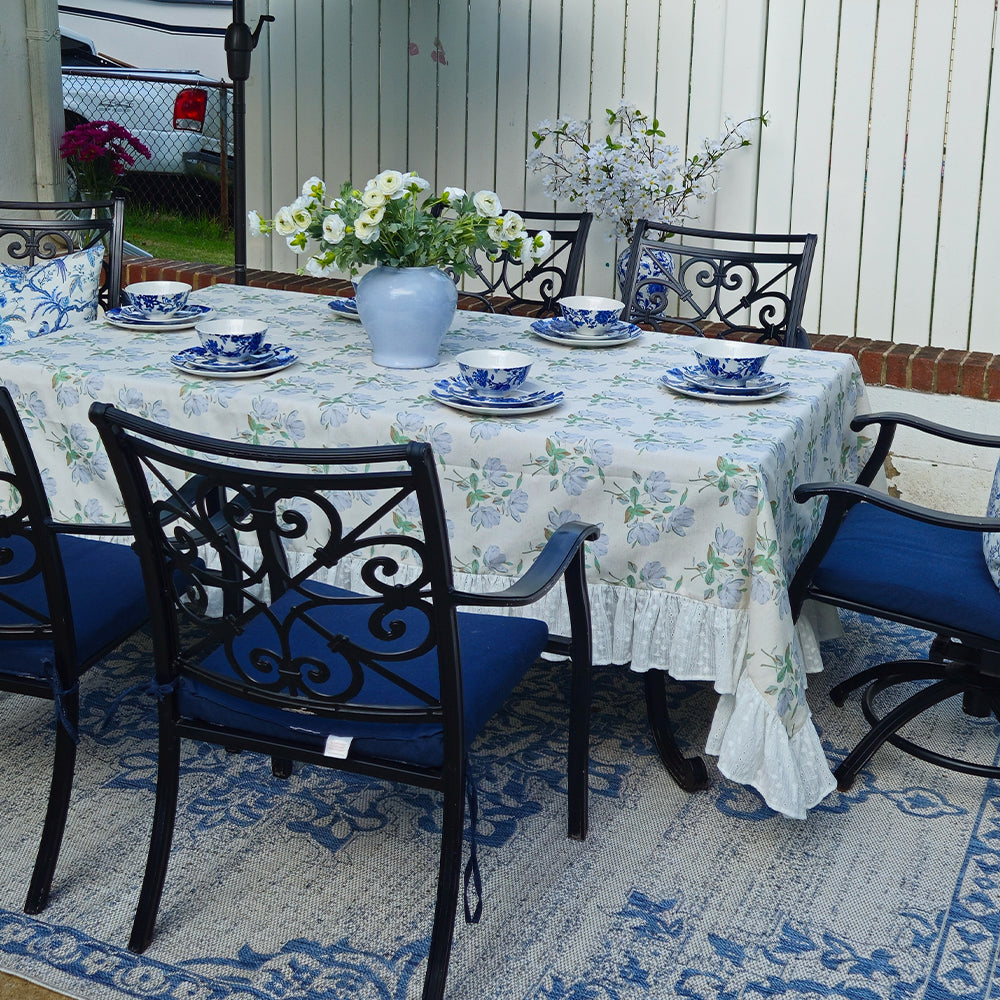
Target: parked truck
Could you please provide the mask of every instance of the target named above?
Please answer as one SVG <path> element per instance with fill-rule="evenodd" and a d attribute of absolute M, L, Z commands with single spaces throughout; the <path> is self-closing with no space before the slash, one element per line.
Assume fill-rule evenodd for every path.
<path fill-rule="evenodd" d="M 62 87 L 66 129 L 93 120 L 115 120 L 149 148 L 151 159 L 139 158 L 133 170 L 161 174 L 193 174 L 218 178 L 221 172 L 221 149 L 226 148 L 231 158 L 231 86 L 224 81 L 212 79 L 195 70 L 144 69 L 124 65 L 97 52 L 93 42 L 84 36 L 62 29 Z"/>

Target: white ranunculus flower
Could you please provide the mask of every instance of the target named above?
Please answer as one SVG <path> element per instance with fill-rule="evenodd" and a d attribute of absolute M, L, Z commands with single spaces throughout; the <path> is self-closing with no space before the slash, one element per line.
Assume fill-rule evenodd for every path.
<path fill-rule="evenodd" d="M 457 187 L 445 187 L 441 194 L 443 198 L 450 203 L 457 201 L 465 197 L 467 193 L 463 188 Z"/>
<path fill-rule="evenodd" d="M 362 195 L 361 200 L 364 205 L 369 208 L 374 208 L 384 205 L 386 201 L 386 195 L 381 192 L 377 187 L 366 188 Z"/>
<path fill-rule="evenodd" d="M 274 227 L 276 232 L 282 236 L 289 236 L 294 234 L 297 229 L 292 213 L 292 209 L 287 206 L 282 206 L 274 216 Z"/>
<path fill-rule="evenodd" d="M 339 211 L 343 208 L 345 203 L 342 198 L 337 197 L 331 200 L 330 204 L 330 208 L 335 211 Z"/>
<path fill-rule="evenodd" d="M 316 277 L 326 277 L 335 273 L 335 268 L 330 265 L 325 265 L 320 257 L 316 256 L 312 256 L 306 262 L 304 269 L 307 273 Z"/>
<path fill-rule="evenodd" d="M 504 239 L 504 233 L 502 225 L 499 220 L 495 220 L 488 225 L 487 229 L 487 233 L 490 239 L 498 243 Z"/>
<path fill-rule="evenodd" d="M 473 202 L 478 214 L 482 217 L 497 217 L 501 216 L 503 211 L 499 197 L 496 193 L 488 190 L 482 190 L 475 193 L 473 197 Z"/>
<path fill-rule="evenodd" d="M 378 174 L 374 179 L 378 188 L 386 197 L 393 198 L 401 197 L 405 193 L 404 188 L 404 180 L 401 172 L 394 170 L 385 170 Z"/>
<path fill-rule="evenodd" d="M 301 254 L 306 251 L 306 241 L 302 233 L 298 233 L 286 238 L 286 243 L 289 249 L 294 253 Z"/>
<path fill-rule="evenodd" d="M 427 190 L 430 186 L 429 180 L 420 177 L 415 171 L 411 171 L 404 175 L 404 179 L 406 187 L 412 190 L 422 191 Z"/>
<path fill-rule="evenodd" d="M 380 235 L 380 230 L 377 224 L 371 224 L 365 221 L 363 217 L 359 217 L 356 221 L 354 227 L 354 231 L 355 235 L 362 243 L 369 244 L 377 241 Z"/>
<path fill-rule="evenodd" d="M 334 244 L 339 244 L 344 238 L 346 231 L 346 226 L 343 219 L 338 214 L 330 214 L 325 217 L 323 221 L 322 232 L 322 237 L 327 243 Z"/>
<path fill-rule="evenodd" d="M 512 211 L 507 211 L 502 218 L 502 230 L 505 238 L 509 240 L 517 239 L 523 235 L 525 231 L 525 226 L 522 218 L 516 213 Z"/>
<path fill-rule="evenodd" d="M 385 209 L 384 205 L 368 208 L 358 217 L 362 219 L 369 225 L 376 225 L 380 223 L 385 213 Z"/>
<path fill-rule="evenodd" d="M 535 260 L 541 260 L 548 255 L 551 249 L 551 236 L 548 231 L 542 230 L 535 234 L 533 240 L 529 241 L 533 247 Z"/>
<path fill-rule="evenodd" d="M 312 217 L 310 211 L 305 207 L 294 208 L 291 214 L 292 218 L 297 230 L 301 232 L 308 228 L 312 221 Z"/>
<path fill-rule="evenodd" d="M 262 236 L 261 227 L 262 216 L 255 210 L 248 211 L 248 220 L 249 230 L 252 236 Z"/>
<path fill-rule="evenodd" d="M 324 182 L 318 177 L 312 176 L 303 183 L 302 190 L 302 195 L 321 202 L 325 199 L 326 191 Z"/>

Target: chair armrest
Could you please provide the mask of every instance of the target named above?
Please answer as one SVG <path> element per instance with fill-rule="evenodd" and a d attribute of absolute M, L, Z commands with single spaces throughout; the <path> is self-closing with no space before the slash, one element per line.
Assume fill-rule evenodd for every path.
<path fill-rule="evenodd" d="M 494 607 L 527 605 L 534 602 L 550 590 L 560 579 L 585 542 L 598 539 L 601 531 L 596 525 L 573 521 L 561 525 L 548 540 L 536 560 L 518 580 L 502 591 L 484 594 L 477 594 L 461 591 L 452 592 L 455 605 L 473 605 Z"/>
<path fill-rule="evenodd" d="M 944 425 L 910 414 L 898 412 L 881 412 L 856 416 L 851 422 L 851 430 L 858 431 L 874 424 L 879 426 L 878 436 L 872 453 L 858 477 L 857 483 L 870 487 L 877 472 L 882 466 L 892 444 L 897 426 L 903 426 L 944 439 L 976 446 L 1000 448 L 1000 436 L 962 430 Z"/>
<path fill-rule="evenodd" d="M 50 522 L 50 528 L 56 534 L 95 536 L 133 536 L 133 531 L 131 524 L 107 524 L 60 522 Z"/>
<path fill-rule="evenodd" d="M 827 482 L 801 484 L 794 489 L 793 495 L 796 502 L 803 503 L 814 497 L 828 496 L 831 503 L 845 512 L 859 502 L 866 502 L 902 516 L 927 523 L 944 527 L 983 532 L 1000 531 L 1000 517 L 972 516 L 952 514 L 894 498 L 889 495 L 862 485 Z M 827 518 L 832 512 L 828 509 Z"/>

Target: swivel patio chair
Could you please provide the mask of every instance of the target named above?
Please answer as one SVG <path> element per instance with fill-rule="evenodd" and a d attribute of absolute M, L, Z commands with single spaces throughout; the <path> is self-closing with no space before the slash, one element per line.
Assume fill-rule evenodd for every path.
<path fill-rule="evenodd" d="M 37 914 L 46 906 L 59 854 L 69 805 L 75 767 L 80 677 L 114 647 L 142 625 L 148 615 L 139 561 L 129 545 L 99 540 L 87 535 L 131 535 L 130 526 L 67 524 L 53 522 L 40 474 L 9 391 L 0 387 L 0 436 L 6 460 L 0 479 L 5 486 L 0 519 L 0 690 L 54 702 L 55 747 L 49 796 L 40 843 L 24 907 L 26 913 Z"/>
<path fill-rule="evenodd" d="M 467 781 L 467 747 L 545 649 L 571 660 L 568 783 L 569 835 L 582 840 L 586 834 L 591 647 L 583 543 L 599 535 L 595 526 L 572 522 L 556 531 L 525 575 L 499 594 L 470 594 L 454 589 L 443 505 L 431 447 L 425 444 L 343 449 L 287 448 L 233 443 L 179 432 L 96 402 L 90 410 L 114 469 L 133 525 L 149 595 L 159 706 L 159 764 L 151 844 L 129 946 L 140 953 L 150 944 L 167 869 L 178 792 L 180 740 L 187 738 L 436 790 L 444 796 L 436 909 L 423 995 L 426 1000 L 443 994 L 458 900 Z M 565 586 L 571 624 L 570 638 L 549 636 L 545 623 L 530 618 L 460 611 L 464 608 L 499 609 L 530 605 L 561 580 Z M 342 590 L 322 578 L 334 569 L 352 572 L 361 590 Z M 178 597 L 168 581 L 169 566 L 187 575 L 192 588 Z M 197 484 L 183 495 L 175 486 L 186 479 Z"/>
<path fill-rule="evenodd" d="M 826 496 L 826 508 L 819 532 L 790 586 L 791 606 L 796 619 L 808 598 L 934 632 L 926 659 L 888 662 L 865 670 L 835 686 L 830 693 L 835 704 L 842 705 L 851 691 L 864 686 L 861 704 L 871 729 L 834 771 L 840 790 L 848 791 L 859 772 L 883 743 L 888 742 L 906 753 L 945 768 L 993 778 L 1000 776 L 992 753 L 988 762 L 969 760 L 927 746 L 925 736 L 898 732 L 923 713 L 946 700 L 960 697 L 962 710 L 975 717 L 1000 716 L 1000 594 L 989 572 L 983 549 L 983 533 L 1000 531 L 1000 518 L 959 516 L 893 498 L 870 486 L 890 449 L 896 429 L 900 425 L 950 441 L 1000 450 L 1000 436 L 966 432 L 900 413 L 882 413 L 856 417 L 851 425 L 855 431 L 878 426 L 876 445 L 855 484 L 812 483 L 796 486 L 794 496 L 799 503 Z"/>
<path fill-rule="evenodd" d="M 626 306 L 622 317 L 633 323 L 695 335 L 733 336 L 792 347 L 809 347 L 809 338 L 800 325 L 817 236 L 737 233 L 697 229 L 639 219 L 634 229 L 623 283 Z"/>
<path fill-rule="evenodd" d="M 9 258 L 11 262 L 31 265 L 56 258 L 74 250 L 87 249 L 105 241 L 106 259 L 98 300 L 104 310 L 120 306 L 123 262 L 124 201 L 120 195 L 106 201 L 80 202 L 32 202 L 0 201 L 0 261 Z"/>
<path fill-rule="evenodd" d="M 475 308 L 470 298 L 483 304 L 488 311 L 537 317 L 559 315 L 558 298 L 575 295 L 579 280 L 592 216 L 589 212 L 563 213 L 519 211 L 529 231 L 547 230 L 553 240 L 548 257 L 529 268 L 523 267 L 504 251 L 496 263 L 477 253 L 471 260 L 477 279 L 467 278 L 465 287 L 460 290 L 460 307 Z"/>

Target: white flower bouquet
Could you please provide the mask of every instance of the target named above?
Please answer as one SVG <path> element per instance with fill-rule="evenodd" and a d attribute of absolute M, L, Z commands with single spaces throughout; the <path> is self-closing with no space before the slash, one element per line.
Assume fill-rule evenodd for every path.
<path fill-rule="evenodd" d="M 678 146 L 669 144 L 657 118 L 650 118 L 633 105 L 625 103 L 606 111 L 608 133 L 598 138 L 590 120 L 559 118 L 555 124 L 542 120 L 533 132 L 534 148 L 526 158 L 529 169 L 544 173 L 544 191 L 554 199 L 575 202 L 598 218 L 612 221 L 611 238 L 630 239 L 637 218 L 680 223 L 693 216 L 693 203 L 704 199 L 716 188 L 721 159 L 731 150 L 751 145 L 747 134 L 754 121 L 767 126 L 766 114 L 736 122 L 727 118 L 721 138 L 703 140 L 702 148 L 684 160 Z"/>
<path fill-rule="evenodd" d="M 484 189 L 471 195 L 459 187 L 447 187 L 439 194 L 425 194 L 431 185 L 416 173 L 385 170 L 369 180 L 362 191 L 345 182 L 339 195 L 326 204 L 326 185 L 316 176 L 305 181 L 301 195 L 290 205 L 280 208 L 272 220 L 264 220 L 256 210 L 249 213 L 250 231 L 255 235 L 279 234 L 293 251 L 310 255 L 302 271 L 321 277 L 342 271 L 355 275 L 363 265 L 380 264 L 395 267 L 448 267 L 458 274 L 474 274 L 469 255 L 480 249 L 493 259 L 503 252 L 527 267 L 547 256 L 551 241 L 548 232 L 528 233 L 519 214 L 503 210 L 498 194 Z"/>

